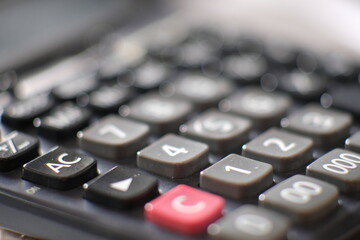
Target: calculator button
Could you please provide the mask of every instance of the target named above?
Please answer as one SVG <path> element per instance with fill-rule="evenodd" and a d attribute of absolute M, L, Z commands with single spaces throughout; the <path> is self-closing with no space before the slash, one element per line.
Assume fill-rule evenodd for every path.
<path fill-rule="evenodd" d="M 46 115 L 40 118 L 36 118 L 34 121 L 34 126 L 38 128 L 39 133 L 44 136 L 56 140 L 61 140 L 65 138 L 74 137 L 79 130 L 87 126 L 90 120 L 90 113 L 88 110 L 78 107 L 70 102 L 66 102 L 58 106 Z"/>
<path fill-rule="evenodd" d="M 287 233 L 290 227 L 290 221 L 285 217 L 273 211 L 264 208 L 251 205 L 243 205 L 208 227 L 208 231 L 209 235 L 218 240 L 265 240 L 263 239 L 273 240 L 287 239 Z"/>
<path fill-rule="evenodd" d="M 128 106 L 120 108 L 120 114 L 125 117 L 126 116 L 145 123 L 149 124 L 152 132 L 160 135 L 169 132 L 177 132 L 180 125 L 185 122 L 192 109 L 191 104 L 186 101 L 175 99 L 163 97 L 159 95 L 150 93 L 151 94 L 146 94 L 138 98 L 131 102 Z"/>
<path fill-rule="evenodd" d="M 137 153 L 137 166 L 148 171 L 170 178 L 185 178 L 204 168 L 209 164 L 208 159 L 208 146 L 202 143 L 191 140 L 172 134 L 168 134 Z"/>
<path fill-rule="evenodd" d="M 12 103 L 5 108 L 2 117 L 2 122 L 7 125 L 17 127 L 21 127 L 28 124 L 32 124 L 33 119 L 45 113 L 50 110 L 53 105 L 53 100 L 46 95 L 39 95 L 25 100 L 19 100 Z"/>
<path fill-rule="evenodd" d="M 158 195 L 158 183 L 157 179 L 141 172 L 135 169 L 119 166 L 112 169 L 108 172 L 89 185 L 85 184 L 85 198 L 89 200 L 109 207 L 118 208 L 129 208 L 144 203 Z"/>
<path fill-rule="evenodd" d="M 22 178 L 31 182 L 55 189 L 66 190 L 80 186 L 84 183 L 97 176 L 98 174 L 96 160 L 88 156 L 71 151 L 58 146 L 57 148 L 39 157 L 24 165 Z"/>
<path fill-rule="evenodd" d="M 321 218 L 328 214 L 337 207 L 337 200 L 339 193 L 337 188 L 333 185 L 307 176 L 300 175 L 296 175 L 287 179 L 271 188 L 259 196 L 259 203 L 264 206 L 277 210 L 289 216 L 296 222 L 302 224 L 312 222 Z"/>
<path fill-rule="evenodd" d="M 195 235 L 203 233 L 210 223 L 214 222 L 222 216 L 222 211 L 224 207 L 225 203 L 224 199 L 218 196 L 184 185 L 179 185 L 168 192 L 145 205 L 145 218 L 149 221 L 167 229 L 176 232 L 187 235 Z"/>
<path fill-rule="evenodd" d="M 171 67 L 167 65 L 154 60 L 148 60 L 148 61 L 144 63 L 135 69 L 133 74 L 134 80 L 133 86 L 139 89 L 144 91 L 153 89 L 159 87 L 161 84 L 169 79 L 172 73 L 170 68 Z"/>
<path fill-rule="evenodd" d="M 227 96 L 233 91 L 234 87 L 232 83 L 226 79 L 220 78 L 211 78 L 197 74 L 187 74 L 181 76 L 170 85 L 168 91 L 174 91 L 174 95 L 192 102 L 198 109 L 203 109 L 211 107 L 216 107 L 219 101 Z"/>
<path fill-rule="evenodd" d="M 312 99 L 319 98 L 323 92 L 325 92 L 328 83 L 327 79 L 315 73 L 305 73 L 299 70 L 295 70 L 290 73 L 286 74 L 279 79 L 279 88 L 284 91 L 285 91 L 294 96 L 300 98 L 309 100 Z"/>
<path fill-rule="evenodd" d="M 200 187 L 221 195 L 227 197 L 239 200 L 249 197 L 256 196 L 272 185 L 273 182 L 272 177 L 272 172 L 273 168 L 270 164 L 264 163 L 243 157 L 235 154 L 231 154 L 208 168 L 202 171 L 200 175 Z"/>
<path fill-rule="evenodd" d="M 208 144 L 210 151 L 217 153 L 228 153 L 240 149 L 242 145 L 248 140 L 248 135 L 250 130 L 252 126 L 251 122 L 247 119 L 220 112 L 216 110 L 208 110 L 193 120 L 185 124 L 180 127 L 180 132 L 185 136 Z"/>
<path fill-rule="evenodd" d="M 279 125 L 281 118 L 285 116 L 287 111 L 291 104 L 291 99 L 286 95 L 278 93 L 273 93 L 265 92 L 259 88 L 253 87 L 249 87 L 238 91 L 234 94 L 230 96 L 227 100 L 220 102 L 220 110 L 224 112 L 231 112 L 238 115 L 250 118 L 253 122 L 256 128 L 264 129 L 273 126 Z"/>
<path fill-rule="evenodd" d="M 87 151 L 106 158 L 110 158 L 114 159 L 128 156 L 136 153 L 136 152 L 147 144 L 150 128 L 145 124 L 122 118 L 116 115 L 110 115 L 101 119 L 89 127 L 78 133 L 78 141 L 81 148 Z"/>
<path fill-rule="evenodd" d="M 265 59 L 261 56 L 257 55 L 258 54 L 246 53 L 248 54 L 234 55 L 224 58 L 224 74 L 229 78 L 239 82 L 246 83 L 250 83 L 259 80 L 262 75 L 264 74 L 267 69 L 267 63 Z"/>
<path fill-rule="evenodd" d="M 323 148 L 327 148 L 335 146 L 343 143 L 345 139 L 349 134 L 349 129 L 352 123 L 352 116 L 347 113 L 335 110 L 322 108 L 320 105 L 314 104 L 309 104 L 296 112 L 292 114 L 288 117 L 282 120 L 281 124 L 283 128 L 293 131 L 312 138 L 314 141 L 316 146 Z"/>
<path fill-rule="evenodd" d="M 335 149 L 330 152 L 324 155 L 315 161 L 307 167 L 307 175 L 316 178 L 326 181 L 335 185 L 343 192 L 349 193 L 354 192 L 360 192 L 360 155 L 353 152 L 342 149 Z"/>
<path fill-rule="evenodd" d="M 360 87 L 358 82 L 354 83 L 344 84 L 338 84 L 333 87 L 329 89 L 329 94 L 331 97 L 333 102 L 333 106 L 336 108 L 342 109 L 350 112 L 357 116 L 360 116 L 360 107 L 358 103 L 360 100 Z"/>
<path fill-rule="evenodd" d="M 76 98 L 83 94 L 87 93 L 95 89 L 98 85 L 98 83 L 95 77 L 96 76 L 90 75 L 92 76 L 86 76 L 81 78 L 66 82 L 58 86 L 53 89 L 52 94 L 59 100 L 63 101 L 67 101 L 76 100 Z"/>
<path fill-rule="evenodd" d="M 257 137 L 245 145 L 243 147 L 242 155 L 246 157 L 262 161 L 271 164 L 276 172 L 285 172 L 297 169 L 309 163 L 312 159 L 313 149 L 314 145 L 313 141 L 309 138 L 304 137 L 275 128 L 272 128 Z"/>
<path fill-rule="evenodd" d="M 352 151 L 359 153 L 360 153 L 360 131 L 358 131 L 345 141 L 345 148 Z"/>
<path fill-rule="evenodd" d="M 100 113 L 104 113 L 117 112 L 120 106 L 131 98 L 133 94 L 132 91 L 127 88 L 122 88 L 119 86 L 115 84 L 116 85 L 107 86 L 103 86 L 100 88 L 92 92 L 89 96 L 89 106 L 96 111 Z"/>
<path fill-rule="evenodd" d="M 0 171 L 9 171 L 21 166 L 25 163 L 39 156 L 39 143 L 38 139 L 22 133 L 16 131 L 11 133 L 3 139 L 0 145 Z"/>

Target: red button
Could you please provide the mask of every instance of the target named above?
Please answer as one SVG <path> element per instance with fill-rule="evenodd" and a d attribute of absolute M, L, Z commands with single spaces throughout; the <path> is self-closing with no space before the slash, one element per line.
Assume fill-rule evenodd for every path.
<path fill-rule="evenodd" d="M 201 233 L 205 231 L 208 225 L 214 222 L 222 216 L 222 210 L 225 204 L 225 200 L 217 195 L 212 194 L 184 185 L 179 185 L 161 196 L 146 204 L 145 207 L 145 218 L 149 221 L 173 231 L 188 235 L 193 235 Z"/>

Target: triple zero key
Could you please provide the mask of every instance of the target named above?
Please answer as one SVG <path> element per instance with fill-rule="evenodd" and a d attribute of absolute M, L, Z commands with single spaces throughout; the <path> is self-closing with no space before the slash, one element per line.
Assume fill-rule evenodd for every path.
<path fill-rule="evenodd" d="M 24 165 L 22 178 L 31 182 L 43 185 L 47 187 L 63 190 L 71 189 L 80 186 L 84 183 L 97 176 L 98 174 L 96 160 L 83 154 L 81 154 L 59 147 L 39 157 Z"/>

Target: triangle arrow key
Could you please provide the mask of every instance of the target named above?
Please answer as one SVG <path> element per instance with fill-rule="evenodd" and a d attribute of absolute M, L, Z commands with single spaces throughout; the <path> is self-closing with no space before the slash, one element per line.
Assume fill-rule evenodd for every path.
<path fill-rule="evenodd" d="M 110 187 L 116 190 L 124 192 L 127 192 L 133 180 L 133 178 L 129 178 L 124 180 L 123 180 L 110 184 Z"/>

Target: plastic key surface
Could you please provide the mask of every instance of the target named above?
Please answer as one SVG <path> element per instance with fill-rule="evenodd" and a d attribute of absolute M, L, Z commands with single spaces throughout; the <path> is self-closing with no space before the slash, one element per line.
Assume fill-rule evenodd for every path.
<path fill-rule="evenodd" d="M 80 186 L 84 183 L 97 176 L 98 174 L 96 160 L 86 155 L 65 149 L 61 147 L 57 147 L 57 148 L 29 162 L 24 165 L 22 178 L 31 182 L 55 189 L 66 190 Z"/>
<path fill-rule="evenodd" d="M 78 141 L 81 148 L 96 155 L 112 159 L 129 156 L 129 155 L 134 154 L 139 150 L 146 145 L 150 130 L 148 125 L 121 117 L 116 115 L 108 115 L 84 130 L 78 133 Z"/>
<path fill-rule="evenodd" d="M 209 164 L 208 157 L 209 147 L 205 144 L 172 134 L 168 134 L 137 153 L 137 166 L 148 171 L 170 178 L 184 178 L 189 176 L 196 172 L 201 170 Z"/>
<path fill-rule="evenodd" d="M 208 168 L 202 171 L 200 175 L 200 187 L 206 189 L 223 196 L 235 199 L 243 199 L 249 197 L 256 196 L 266 189 L 271 186 L 273 182 L 272 177 L 272 172 L 273 168 L 270 164 L 264 163 L 240 156 L 235 154 L 231 154 Z"/>
<path fill-rule="evenodd" d="M 135 169 L 119 166 L 118 166 L 106 173 L 94 182 L 86 186 L 85 198 L 91 201 L 115 208 L 128 208 L 136 206 L 146 202 L 154 198 L 158 195 L 158 183 L 157 179 L 147 174 L 145 174 Z"/>
<path fill-rule="evenodd" d="M 207 232 L 215 239 L 220 240 L 261 240 L 265 239 L 270 240 L 283 240 L 287 239 L 287 233 L 291 224 L 289 220 L 284 216 L 276 212 L 264 208 L 251 205 L 244 205 L 225 216 L 217 222 L 210 225 Z"/>
<path fill-rule="evenodd" d="M 0 144 L 0 171 L 10 171 L 39 156 L 39 141 L 35 138 L 26 134 L 15 131 L 9 134 Z"/>
<path fill-rule="evenodd" d="M 195 235 L 203 233 L 210 224 L 222 216 L 222 212 L 225 202 L 223 198 L 185 185 L 179 185 L 168 192 L 150 202 L 145 205 L 145 218 L 149 221 L 165 228 L 182 234 L 191 235 Z"/>

